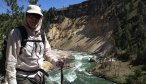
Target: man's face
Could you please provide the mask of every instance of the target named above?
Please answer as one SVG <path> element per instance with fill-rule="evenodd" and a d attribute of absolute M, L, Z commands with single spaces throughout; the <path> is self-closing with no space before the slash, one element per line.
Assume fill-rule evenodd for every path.
<path fill-rule="evenodd" d="M 27 23 L 32 30 L 35 30 L 37 27 L 40 20 L 42 16 L 37 14 L 31 13 L 27 13 L 26 15 L 26 19 Z"/>

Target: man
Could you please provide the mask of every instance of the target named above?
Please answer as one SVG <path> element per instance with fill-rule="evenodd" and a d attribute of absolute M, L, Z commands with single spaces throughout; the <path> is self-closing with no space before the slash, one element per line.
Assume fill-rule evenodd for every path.
<path fill-rule="evenodd" d="M 48 61 L 53 62 L 51 63 L 58 66 L 62 66 L 64 63 L 63 61 L 59 59 L 59 57 L 55 54 L 51 53 L 51 49 L 48 41 L 45 35 L 45 43 L 41 42 L 42 41 L 41 31 L 41 27 L 42 23 L 43 15 L 39 6 L 35 5 L 29 5 L 24 16 L 23 26 L 25 26 L 21 28 L 25 28 L 27 32 L 28 37 L 26 43 L 26 45 L 22 47 L 21 45 L 22 37 L 20 32 L 18 28 L 16 28 L 12 29 L 8 37 L 7 49 L 6 52 L 7 52 L 6 56 L 6 76 L 8 83 L 9 84 L 45 84 L 44 77 L 44 73 L 42 70 L 42 66 L 44 62 L 44 58 Z M 39 42 L 37 41 L 41 41 Z"/>

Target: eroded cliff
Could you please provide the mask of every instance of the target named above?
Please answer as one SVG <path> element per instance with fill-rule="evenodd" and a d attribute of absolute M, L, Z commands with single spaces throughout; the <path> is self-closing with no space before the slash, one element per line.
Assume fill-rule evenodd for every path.
<path fill-rule="evenodd" d="M 56 24 L 51 24 L 51 29 L 50 27 L 48 35 L 50 42 L 50 43 L 53 48 L 57 48 L 65 50 L 75 50 L 79 51 L 96 52 L 101 52 L 101 50 L 103 54 L 111 48 L 110 42 L 110 38 L 112 33 L 112 30 L 114 26 L 114 20 L 112 19 L 107 18 L 109 17 L 97 16 L 92 17 L 87 16 L 84 16 L 74 19 L 65 18 L 63 22 Z"/>

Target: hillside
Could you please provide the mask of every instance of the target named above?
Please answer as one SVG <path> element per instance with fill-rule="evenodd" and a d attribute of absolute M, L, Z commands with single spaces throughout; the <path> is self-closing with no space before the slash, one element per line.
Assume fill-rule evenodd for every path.
<path fill-rule="evenodd" d="M 58 15 L 55 16 L 63 15 L 61 14 L 65 15 L 65 19 L 60 22 L 51 23 L 49 30 L 48 36 L 51 44 L 53 48 L 57 48 L 66 50 L 70 50 L 85 51 L 95 53 L 100 52 L 104 53 L 108 51 L 111 47 L 110 40 L 113 29 L 115 26 L 115 22 L 114 18 L 110 18 L 106 16 L 97 14 L 96 13 L 98 9 L 95 8 L 99 7 L 100 9 L 101 5 L 100 3 L 98 0 L 96 1 L 89 1 L 91 0 L 80 3 L 72 5 L 67 8 L 62 9 L 58 9 L 56 10 Z M 99 4 L 98 6 L 94 6 L 97 4 Z M 106 1 L 104 0 L 103 1 L 102 3 Z M 91 9 L 92 7 L 92 10 L 88 10 Z M 100 11 L 102 11 L 101 8 Z M 95 14 L 93 13 L 94 11 L 95 13 Z"/>
<path fill-rule="evenodd" d="M 104 1 L 97 0 L 91 1 L 93 0 L 89 0 L 78 4 L 71 5 L 67 8 L 53 10 L 55 10 L 54 14 L 47 14 L 49 15 L 53 15 L 54 19 L 50 16 L 49 16 L 51 20 L 50 19 L 51 24 L 50 24 L 48 36 L 51 42 L 52 47 L 57 48 L 68 50 L 76 50 L 83 51 L 94 52 L 96 53 L 102 51 L 110 51 L 106 49 L 109 49 L 111 46 L 111 40 L 109 39 L 113 31 L 117 31 L 117 35 L 118 34 L 117 27 L 119 28 L 119 26 L 124 29 L 119 31 L 123 31 L 123 34 L 125 33 L 124 31 L 128 31 L 124 27 L 131 24 L 132 21 L 132 26 L 135 27 L 137 23 L 137 22 L 134 21 L 137 19 L 138 13 L 136 12 L 139 12 L 137 7 L 140 1 L 141 0 L 132 0 L 132 2 L 128 1 L 127 2 L 121 1 L 113 0 L 113 2 L 109 0 L 102 0 Z M 121 37 L 114 37 L 114 40 L 116 38 L 123 39 Z M 126 12 L 123 10 L 126 10 L 130 12 Z M 134 6 L 131 8 L 132 4 Z M 115 46 L 120 44 L 115 43 L 117 44 Z M 65 19 L 61 19 L 63 18 L 65 18 Z M 129 30 L 130 32 L 132 31 L 130 30 Z M 120 35 L 121 32 L 119 32 Z M 98 6 L 96 5 L 99 4 Z M 127 21 L 128 23 L 125 22 Z M 120 20 L 120 24 L 119 22 Z"/>
<path fill-rule="evenodd" d="M 118 83 L 137 84 L 142 84 L 144 83 L 145 75 L 142 73 L 145 73 L 145 59 L 146 61 L 145 52 L 145 38 L 146 11 L 145 13 L 146 7 L 146 3 L 141 0 L 101 0 L 87 0 L 87 1 L 77 4 L 69 6 L 68 8 L 58 9 L 54 13 L 54 18 L 50 20 L 51 24 L 50 25 L 48 34 L 48 38 L 50 41 L 50 43 L 53 48 L 57 48 L 65 50 L 73 50 L 90 52 L 95 54 L 98 56 L 106 57 L 101 59 L 103 62 L 99 64 L 97 62 L 97 66 L 92 70 L 92 73 L 96 74 L 96 75 L 104 77 Z"/>
<path fill-rule="evenodd" d="M 87 16 L 83 16 L 73 20 L 68 18 L 65 18 L 63 22 L 58 24 L 51 24 L 51 29 L 50 27 L 48 35 L 51 42 L 52 47 L 57 48 L 58 48 L 66 50 L 73 50 L 82 51 L 93 52 L 104 51 L 111 47 L 110 44 L 109 39 L 112 33 L 112 30 L 114 26 L 114 21 L 106 18 L 104 18 L 100 16 L 91 17 Z"/>

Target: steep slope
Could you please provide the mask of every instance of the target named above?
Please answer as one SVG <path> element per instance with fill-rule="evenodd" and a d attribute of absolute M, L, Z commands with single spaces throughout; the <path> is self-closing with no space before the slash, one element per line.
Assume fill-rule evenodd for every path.
<path fill-rule="evenodd" d="M 65 18 L 63 22 L 58 24 L 51 24 L 51 29 L 50 27 L 48 35 L 50 42 L 50 43 L 54 48 L 58 48 L 66 50 L 75 50 L 82 51 L 93 52 L 106 51 L 104 50 L 109 51 L 107 50 L 111 47 L 110 44 L 109 39 L 111 35 L 113 27 L 114 27 L 114 20 L 109 20 L 108 18 L 101 16 L 96 16 L 92 17 L 86 16 L 82 16 L 82 17 L 75 19 L 73 19 Z"/>

